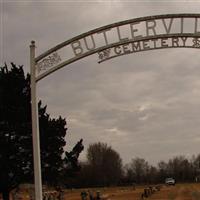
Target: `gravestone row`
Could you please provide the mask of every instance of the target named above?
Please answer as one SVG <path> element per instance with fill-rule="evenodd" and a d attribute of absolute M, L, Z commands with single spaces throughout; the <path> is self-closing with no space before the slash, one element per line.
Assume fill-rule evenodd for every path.
<path fill-rule="evenodd" d="M 150 186 L 146 188 L 144 188 L 144 190 L 142 194 L 141 195 L 141 200 L 142 200 L 149 197 L 157 191 L 160 191 L 161 189 L 161 185 L 156 185 L 158 186 Z"/>
<path fill-rule="evenodd" d="M 47 191 L 43 192 L 43 199 L 41 200 L 64 200 L 64 191 L 60 190 L 62 191 L 58 191 L 54 190 L 56 191 Z M 24 195 L 26 195 L 19 192 L 20 191 L 16 191 L 12 193 L 12 200 L 24 200 Z M 32 200 L 36 200 L 35 199 L 34 191 L 32 189 L 30 192 L 29 190 L 28 199 Z"/>

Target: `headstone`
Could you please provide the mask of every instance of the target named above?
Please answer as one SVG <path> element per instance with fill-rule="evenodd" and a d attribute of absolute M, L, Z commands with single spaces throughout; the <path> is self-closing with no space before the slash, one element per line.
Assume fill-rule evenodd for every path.
<path fill-rule="evenodd" d="M 82 200 L 86 200 L 87 198 L 87 192 L 86 191 L 82 191 L 81 194 L 81 198 Z"/>
<path fill-rule="evenodd" d="M 21 200 L 21 198 L 19 194 L 19 188 L 16 188 L 12 193 L 12 199 L 15 200 Z"/>
<path fill-rule="evenodd" d="M 64 200 L 64 191 L 61 189 L 58 193 L 58 200 Z"/>
<path fill-rule="evenodd" d="M 100 191 L 97 191 L 96 194 L 96 200 L 100 200 L 101 199 L 101 195 Z"/>
<path fill-rule="evenodd" d="M 148 189 L 146 187 L 144 190 L 144 197 L 148 198 L 147 197 L 149 196 L 148 191 Z"/>
<path fill-rule="evenodd" d="M 94 200 L 95 199 L 92 191 L 88 190 L 89 198 L 90 200 Z"/>

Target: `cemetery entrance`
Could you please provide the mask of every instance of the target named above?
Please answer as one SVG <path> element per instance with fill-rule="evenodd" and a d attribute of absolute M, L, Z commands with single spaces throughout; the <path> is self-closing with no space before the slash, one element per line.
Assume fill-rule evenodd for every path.
<path fill-rule="evenodd" d="M 92 54 L 97 54 L 98 63 L 104 62 L 110 59 L 120 56 L 137 52 L 151 50 L 167 48 L 200 48 L 200 14 L 169 14 L 167 15 L 160 15 L 144 17 L 122 21 L 108 25 L 89 31 L 59 44 L 36 57 L 35 54 L 35 43 L 33 40 L 30 46 L 30 56 L 31 78 L 31 91 L 32 113 L 32 126 L 34 161 L 35 193 L 35 199 L 42 200 L 42 190 L 41 173 L 40 154 L 39 129 L 37 103 L 36 86 L 39 81 L 54 72 L 68 65 Z"/>

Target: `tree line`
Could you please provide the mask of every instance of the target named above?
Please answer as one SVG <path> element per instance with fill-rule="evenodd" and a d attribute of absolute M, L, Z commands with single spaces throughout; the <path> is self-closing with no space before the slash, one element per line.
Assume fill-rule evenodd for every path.
<path fill-rule="evenodd" d="M 152 184 L 163 183 L 167 177 L 173 177 L 178 182 L 193 182 L 197 181 L 196 178 L 200 178 L 200 154 L 196 156 L 192 156 L 191 158 L 187 158 L 182 155 L 173 157 L 167 161 L 161 161 L 155 166 L 149 164 L 149 162 L 142 158 L 136 157 L 131 159 L 130 163 L 123 165 L 122 160 L 117 152 L 105 143 L 98 142 L 90 145 L 87 150 L 87 160 L 81 163 L 81 169 L 73 180 L 68 180 L 69 187 L 86 187 L 113 186 L 143 184 Z"/>

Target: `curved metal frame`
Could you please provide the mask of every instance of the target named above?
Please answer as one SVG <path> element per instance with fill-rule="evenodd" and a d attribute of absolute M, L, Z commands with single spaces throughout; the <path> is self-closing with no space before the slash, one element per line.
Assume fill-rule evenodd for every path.
<path fill-rule="evenodd" d="M 68 59 L 68 60 L 63 62 L 56 66 L 51 68 L 40 75 L 36 78 L 37 83 L 39 81 L 50 74 L 60 69 L 85 57 L 89 56 L 98 52 L 101 51 L 111 48 L 121 45 L 126 44 L 133 42 L 143 41 L 149 39 L 147 40 L 156 39 L 165 38 L 182 37 L 196 37 L 196 38 L 200 37 L 200 36 L 188 33 L 186 34 L 171 34 L 156 36 L 149 36 L 148 38 L 144 38 L 136 40 L 132 40 L 132 39 L 127 41 L 119 42 L 118 42 L 101 47 L 98 48 L 94 50 L 89 51 L 79 56 L 73 57 L 75 58 Z M 192 48 L 192 47 L 184 47 L 187 48 Z M 170 47 L 173 48 L 177 48 L 175 47 Z M 193 48 L 197 48 L 198 47 L 194 47 Z M 162 48 L 158 48 L 156 49 L 160 49 Z M 181 47 L 176 47 L 179 48 Z"/>
<path fill-rule="evenodd" d="M 159 15 L 144 17 L 127 20 L 100 27 L 95 29 L 79 35 L 59 44 L 56 46 L 48 50 L 34 59 L 36 63 L 38 62 L 47 56 L 58 50 L 59 50 L 68 45 L 76 41 L 84 38 L 90 35 L 113 28 L 118 27 L 129 24 L 139 22 L 151 20 L 155 20 L 173 18 L 200 18 L 200 14 L 169 14 L 165 15 Z M 139 40 L 136 40 L 130 39 L 127 41 L 113 43 L 108 45 L 97 48 L 98 49 L 91 50 L 79 56 L 74 57 L 67 60 L 54 67 L 49 69 L 43 73 L 39 75 L 36 79 L 36 81 L 38 81 L 42 79 L 57 70 L 60 69 L 65 66 L 83 58 L 96 53 L 103 50 L 117 46 L 122 44 L 126 44 L 134 41 L 140 41 L 148 39 L 157 39 L 161 38 L 178 37 L 200 37 L 200 35 L 195 34 L 191 33 L 178 33 L 176 34 L 165 34 L 161 35 L 144 37 Z"/>
<path fill-rule="evenodd" d="M 160 47 L 156 47 L 148 49 L 143 49 L 138 51 L 127 53 L 122 53 L 118 55 L 111 56 L 98 62 L 99 63 L 100 63 L 104 62 L 113 58 L 119 57 L 125 55 L 129 55 L 129 54 L 141 52 L 146 51 L 153 50 L 164 49 L 179 48 L 185 48 L 200 49 L 200 46 L 190 46 L 184 45 L 186 46 L 180 46 L 174 47 L 176 46 Z M 168 36 L 158 37 L 153 37 L 149 40 L 154 39 L 159 39 L 166 38 L 164 39 L 176 38 L 178 37 L 179 38 L 183 37 L 184 39 L 184 37 L 191 38 L 199 38 L 199 36 L 192 36 L 192 37 L 187 34 L 184 34 L 184 36 L 183 35 L 182 33 L 182 36 L 174 36 L 176 35 L 169 37 L 169 34 Z M 133 42 L 137 42 L 144 41 L 144 39 L 140 39 L 142 40 L 134 40 Z M 132 43 L 131 41 L 128 41 L 128 42 L 120 44 L 120 45 Z"/>

